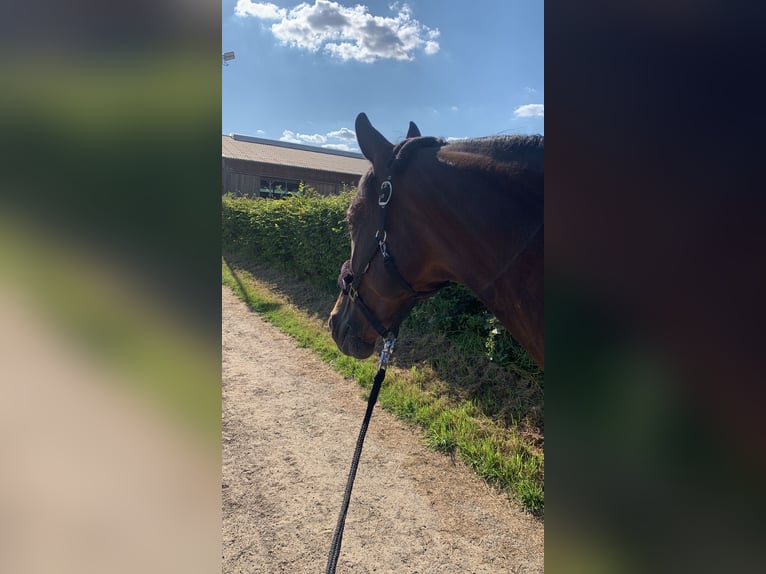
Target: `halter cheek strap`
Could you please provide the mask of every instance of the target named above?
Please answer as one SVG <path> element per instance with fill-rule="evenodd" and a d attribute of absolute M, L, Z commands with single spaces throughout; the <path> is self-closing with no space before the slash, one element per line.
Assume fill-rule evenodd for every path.
<path fill-rule="evenodd" d="M 390 175 L 381 185 L 377 204 L 381 207 L 380 224 L 376 233 L 377 245 L 366 259 L 364 270 L 360 273 L 354 273 L 350 261 L 344 262 L 339 279 L 339 285 L 341 289 L 359 309 L 378 334 L 385 338 L 391 333 L 396 338 L 401 323 L 418 301 L 429 297 L 436 293 L 443 285 L 428 291 L 417 291 L 403 278 L 387 246 L 387 233 L 385 227 L 387 208 L 393 193 L 393 188 Z M 410 295 L 410 300 L 388 328 L 383 325 L 364 301 L 358 291 L 361 282 L 372 261 L 379 251 L 382 255 L 387 274 L 396 279 L 400 289 Z"/>

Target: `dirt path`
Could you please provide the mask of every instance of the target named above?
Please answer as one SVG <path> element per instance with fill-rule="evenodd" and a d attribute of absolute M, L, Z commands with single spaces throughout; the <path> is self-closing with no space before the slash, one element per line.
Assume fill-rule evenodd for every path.
<path fill-rule="evenodd" d="M 223 408 L 223 573 L 323 573 L 357 434 L 365 408 L 358 386 L 335 373 L 306 349 L 297 348 L 291 339 L 263 321 L 224 287 L 222 292 Z M 417 431 L 408 428 L 377 406 L 369 429 L 351 501 L 338 569 L 338 573 L 530 573 L 543 571 L 543 527 L 447 457 L 426 450 Z"/>

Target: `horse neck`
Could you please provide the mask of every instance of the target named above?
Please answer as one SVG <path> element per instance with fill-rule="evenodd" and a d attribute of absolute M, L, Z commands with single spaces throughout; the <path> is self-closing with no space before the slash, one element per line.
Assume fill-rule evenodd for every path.
<path fill-rule="evenodd" d="M 461 264 L 465 267 L 455 271 L 453 281 L 467 286 L 497 318 L 511 334 L 530 354 L 539 365 L 544 368 L 544 234 L 542 224 L 515 253 L 507 251 L 505 263 L 496 263 L 494 268 L 485 263 L 480 267 L 478 258 L 463 258 Z M 466 262 L 476 262 L 471 268 Z"/>
<path fill-rule="evenodd" d="M 432 262 L 432 267 L 439 269 L 445 276 L 441 279 L 462 283 L 478 294 L 489 284 L 511 272 L 515 261 L 542 227 L 542 212 L 536 217 L 518 217 L 519 213 L 528 211 L 517 198 L 498 190 L 491 190 L 485 195 L 477 193 L 471 196 L 472 190 L 467 186 L 460 186 L 459 182 L 454 185 L 447 185 L 424 191 L 411 208 L 413 221 L 423 222 L 419 227 L 425 252 L 422 259 Z"/>
<path fill-rule="evenodd" d="M 515 338 L 544 369 L 544 234 L 541 226 L 539 231 L 511 263 L 494 278 L 476 290 L 472 289 L 477 296 L 493 313 Z"/>
<path fill-rule="evenodd" d="M 543 232 L 542 209 L 536 217 L 521 218 L 515 214 L 530 211 L 521 200 L 504 191 L 490 190 L 484 200 L 465 186 L 455 184 L 425 190 L 410 206 L 415 221 L 423 222 L 419 227 L 422 242 L 420 260 L 429 263 L 421 267 L 421 271 L 430 281 L 451 281 L 465 285 L 487 306 L 522 345 L 542 364 L 543 348 L 542 335 L 543 305 Z"/>

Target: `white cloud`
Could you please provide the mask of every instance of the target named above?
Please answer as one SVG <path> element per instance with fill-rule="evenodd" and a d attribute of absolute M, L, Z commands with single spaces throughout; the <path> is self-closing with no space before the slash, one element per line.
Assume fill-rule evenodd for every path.
<path fill-rule="evenodd" d="M 354 147 L 353 148 L 347 144 L 343 143 L 336 144 L 325 144 L 320 147 L 331 149 L 343 151 L 357 151 L 358 148 Z"/>
<path fill-rule="evenodd" d="M 523 117 L 544 117 L 544 104 L 526 104 L 518 107 L 514 110 L 514 114 L 516 118 Z"/>
<path fill-rule="evenodd" d="M 282 141 L 293 143 L 302 143 L 301 140 L 297 139 L 296 134 L 289 130 L 284 130 L 282 135 L 279 139 Z"/>
<path fill-rule="evenodd" d="M 286 11 L 284 8 L 280 8 L 271 3 L 257 3 L 250 0 L 238 0 L 235 9 L 235 15 L 242 17 L 250 16 L 263 19 L 272 20 L 279 20 L 285 17 Z"/>
<path fill-rule="evenodd" d="M 256 132 L 256 133 L 260 135 L 264 135 L 266 133 L 265 131 L 261 129 L 257 129 Z"/>
<path fill-rule="evenodd" d="M 343 60 L 355 60 L 363 62 L 372 62 L 378 59 L 412 60 L 414 51 L 421 49 L 429 56 L 439 52 L 440 46 L 437 40 L 440 34 L 439 29 L 432 29 L 412 18 L 411 8 L 406 4 L 393 3 L 389 7 L 395 16 L 385 17 L 371 14 L 365 5 L 346 7 L 330 0 L 315 0 L 314 4 L 302 3 L 287 11 L 270 3 L 259 3 L 248 0 L 238 0 L 234 13 L 240 17 L 251 17 L 267 20 L 279 20 L 270 27 L 274 36 L 284 44 L 316 52 L 320 50 Z"/>
<path fill-rule="evenodd" d="M 279 140 L 292 143 L 321 144 L 325 143 L 327 140 L 326 136 L 319 134 L 304 134 L 296 133 L 290 130 L 284 130 L 282 135 Z"/>
<path fill-rule="evenodd" d="M 431 55 L 435 54 L 439 51 L 440 47 L 441 46 L 437 43 L 439 42 L 432 41 L 428 41 L 425 46 L 424 51 L 427 55 Z"/>
<path fill-rule="evenodd" d="M 297 134 L 297 137 L 302 141 L 311 144 L 324 144 L 327 140 L 326 136 L 319 134 Z"/>
<path fill-rule="evenodd" d="M 339 130 L 326 133 L 328 138 L 334 138 L 342 140 L 348 140 L 354 142 L 356 141 L 356 135 L 354 131 L 348 128 L 343 127 Z"/>
<path fill-rule="evenodd" d="M 355 132 L 349 128 L 343 127 L 337 130 L 328 132 L 325 134 L 303 134 L 295 132 L 291 130 L 283 130 L 282 136 L 279 139 L 286 142 L 319 146 L 325 148 L 346 151 L 358 151 Z"/>
<path fill-rule="evenodd" d="M 440 32 L 438 29 L 428 30 L 428 36 L 429 40 L 426 42 L 424 50 L 427 55 L 432 55 L 438 52 L 440 48 L 439 44 L 436 40 L 440 34 Z"/>
<path fill-rule="evenodd" d="M 452 112 L 456 112 L 459 111 L 459 107 L 455 105 L 454 105 L 450 108 Z"/>

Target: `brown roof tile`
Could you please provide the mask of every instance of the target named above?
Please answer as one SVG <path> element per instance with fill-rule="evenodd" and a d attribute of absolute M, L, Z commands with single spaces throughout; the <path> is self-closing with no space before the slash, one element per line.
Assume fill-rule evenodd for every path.
<path fill-rule="evenodd" d="M 222 157 L 267 163 L 351 174 L 362 175 L 368 171 L 370 164 L 360 153 L 357 158 L 348 153 L 336 153 L 332 150 L 272 141 L 233 135 L 222 135 Z"/>

